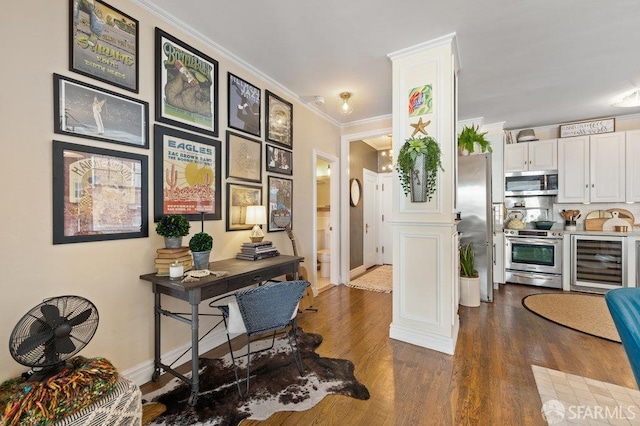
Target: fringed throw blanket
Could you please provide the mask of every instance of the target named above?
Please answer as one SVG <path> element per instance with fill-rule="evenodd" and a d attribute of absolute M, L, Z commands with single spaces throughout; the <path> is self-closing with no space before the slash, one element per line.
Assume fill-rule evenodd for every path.
<path fill-rule="evenodd" d="M 97 399 L 112 392 L 118 379 L 118 373 L 114 366 L 107 360 L 103 358 L 86 359 L 80 355 L 71 359 L 68 366 L 58 373 L 42 382 L 28 382 L 23 378 L 16 378 L 8 380 L 0 385 L 0 408 L 4 408 L 0 424 L 9 426 L 18 425 L 41 425 L 50 424 L 57 420 L 74 413 L 89 405 Z"/>

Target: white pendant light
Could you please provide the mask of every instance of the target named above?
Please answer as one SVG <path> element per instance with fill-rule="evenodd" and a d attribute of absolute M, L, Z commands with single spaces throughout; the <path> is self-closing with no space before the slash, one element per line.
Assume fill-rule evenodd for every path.
<path fill-rule="evenodd" d="M 640 106 L 640 90 L 637 90 L 625 97 L 624 97 L 622 101 L 613 104 L 612 106 L 617 107 L 636 107 Z"/>

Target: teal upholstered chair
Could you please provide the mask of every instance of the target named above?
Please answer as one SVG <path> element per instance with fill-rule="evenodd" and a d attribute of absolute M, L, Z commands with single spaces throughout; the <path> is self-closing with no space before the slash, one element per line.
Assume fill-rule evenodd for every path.
<path fill-rule="evenodd" d="M 621 339 L 623 346 L 628 358 L 638 386 L 640 387 L 640 288 L 623 288 L 611 290 L 605 294 L 605 299 L 608 307 Z"/>

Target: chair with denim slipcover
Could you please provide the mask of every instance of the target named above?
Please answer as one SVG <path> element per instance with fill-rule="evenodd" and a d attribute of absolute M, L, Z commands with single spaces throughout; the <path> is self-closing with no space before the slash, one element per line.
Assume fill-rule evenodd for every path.
<path fill-rule="evenodd" d="M 623 347 L 629 360 L 637 384 L 640 388 L 640 288 L 621 288 L 608 291 L 605 296 L 606 302 L 621 339 Z"/>
<path fill-rule="evenodd" d="M 296 318 L 299 302 L 309 282 L 301 280 L 273 282 L 255 288 L 245 289 L 236 292 L 213 300 L 208 305 L 220 310 L 225 325 L 230 353 L 233 362 L 237 388 L 241 398 L 249 395 L 251 355 L 273 347 L 275 340 L 276 333 L 291 327 L 290 331 L 286 333 L 300 374 L 304 372 L 297 342 L 297 327 Z M 273 333 L 271 347 L 251 352 L 251 338 L 269 332 Z M 231 338 L 241 334 L 246 334 L 247 344 L 247 354 L 235 356 L 231 342 Z M 247 356 L 246 392 L 244 396 L 240 386 L 236 358 Z M 220 304 L 225 297 L 229 299 L 228 304 Z"/>

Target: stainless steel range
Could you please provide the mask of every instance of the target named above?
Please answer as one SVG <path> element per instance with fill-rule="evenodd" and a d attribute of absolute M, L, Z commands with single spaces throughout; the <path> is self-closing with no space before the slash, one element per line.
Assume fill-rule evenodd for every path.
<path fill-rule="evenodd" d="M 505 229 L 504 233 L 506 243 L 505 258 L 506 282 L 556 288 L 562 288 L 562 260 L 563 230 L 548 230 L 526 229 L 519 230 Z"/>

